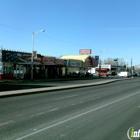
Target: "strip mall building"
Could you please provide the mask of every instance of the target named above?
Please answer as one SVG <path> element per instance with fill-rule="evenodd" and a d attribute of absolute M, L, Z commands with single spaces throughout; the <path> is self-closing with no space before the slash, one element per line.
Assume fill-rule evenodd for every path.
<path fill-rule="evenodd" d="M 30 79 L 31 75 L 31 53 L 24 52 L 20 52 L 7 50 L 0 50 L 0 79 L 19 79 L 21 78 L 26 79 Z M 33 61 L 33 73 L 34 79 L 39 78 L 53 78 L 58 77 L 64 75 L 64 73 L 62 73 L 64 70 L 66 66 L 66 61 L 61 59 L 57 59 L 56 57 L 50 56 L 44 56 L 40 54 L 37 54 L 37 58 L 34 58 Z"/>
<path fill-rule="evenodd" d="M 95 57 L 93 57 L 89 55 L 70 55 L 62 56 L 61 58 L 57 58 L 52 56 L 44 56 L 40 54 L 37 54 L 37 57 L 33 59 L 33 75 L 34 79 L 41 78 L 52 78 L 63 77 L 67 76 L 69 72 L 74 72 L 78 70 L 88 70 L 88 68 L 93 67 L 95 67 L 98 63 L 99 62 L 95 61 Z M 32 66 L 31 57 L 31 53 L 15 51 L 7 50 L 0 50 L 0 79 L 30 79 L 31 77 L 31 64 Z"/>

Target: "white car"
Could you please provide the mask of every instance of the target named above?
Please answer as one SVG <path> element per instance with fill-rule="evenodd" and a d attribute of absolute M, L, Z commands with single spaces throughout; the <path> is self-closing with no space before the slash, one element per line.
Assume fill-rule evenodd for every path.
<path fill-rule="evenodd" d="M 119 72 L 118 75 L 120 77 L 128 77 L 132 76 L 130 72 Z"/>
<path fill-rule="evenodd" d="M 99 74 L 97 73 L 92 73 L 93 77 L 99 77 Z"/>

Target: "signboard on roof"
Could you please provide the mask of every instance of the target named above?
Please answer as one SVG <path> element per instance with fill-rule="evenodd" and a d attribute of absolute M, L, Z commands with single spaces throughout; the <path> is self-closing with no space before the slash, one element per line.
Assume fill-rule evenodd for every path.
<path fill-rule="evenodd" d="M 91 54 L 91 49 L 80 49 L 79 52 L 79 54 L 83 55 L 87 55 Z"/>

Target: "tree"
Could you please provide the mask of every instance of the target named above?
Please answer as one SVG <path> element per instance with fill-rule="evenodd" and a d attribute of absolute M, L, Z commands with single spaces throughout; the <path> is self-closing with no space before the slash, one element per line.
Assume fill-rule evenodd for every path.
<path fill-rule="evenodd" d="M 140 72 L 140 63 L 139 65 L 135 65 L 134 68 L 136 71 Z"/>
<path fill-rule="evenodd" d="M 123 58 L 114 58 L 116 59 L 112 58 L 107 58 L 109 59 L 104 60 L 104 64 L 114 65 L 115 66 L 122 66 L 126 65 L 126 63 Z"/>

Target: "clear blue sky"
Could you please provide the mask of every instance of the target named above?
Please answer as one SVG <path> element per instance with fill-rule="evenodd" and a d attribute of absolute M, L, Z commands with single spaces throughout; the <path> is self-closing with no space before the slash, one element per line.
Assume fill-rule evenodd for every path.
<path fill-rule="evenodd" d="M 126 61 L 127 59 L 130 66 L 130 59 L 133 58 L 133 64 L 136 65 L 140 64 L 140 0 L 0 0 L 0 46 L 3 46 L 3 48 L 7 49 L 31 52 L 32 46 L 32 32 L 36 32 L 44 28 L 45 32 L 36 34 L 35 37 L 35 50 L 44 55 L 54 56 L 58 57 L 64 55 L 79 54 L 79 49 L 92 49 L 92 55 L 100 55 L 100 50 L 109 49 L 106 51 L 102 52 L 102 59 L 111 58 L 122 58 Z"/>

